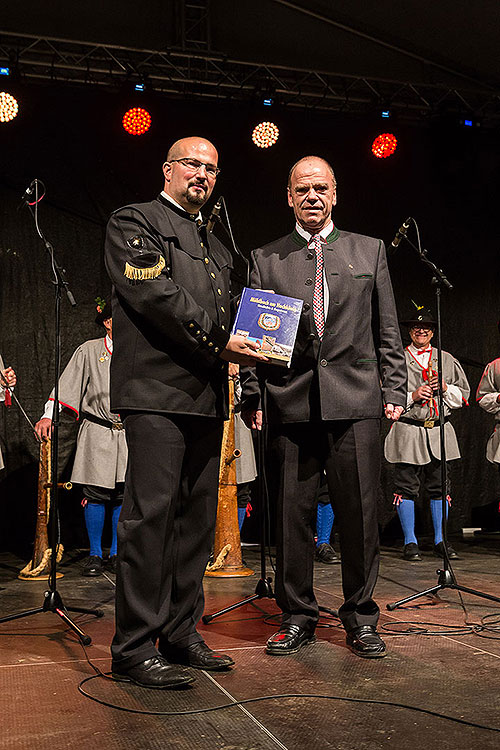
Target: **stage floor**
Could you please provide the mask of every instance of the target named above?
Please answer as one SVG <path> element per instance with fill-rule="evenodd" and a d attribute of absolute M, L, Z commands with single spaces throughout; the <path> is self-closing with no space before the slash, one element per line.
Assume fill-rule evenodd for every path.
<path fill-rule="evenodd" d="M 83 687 L 96 698 L 136 710 L 170 712 L 195 711 L 189 715 L 162 716 L 127 713 L 89 700 L 77 691 L 80 681 L 94 674 L 76 637 L 56 614 L 45 613 L 0 624 L 0 748 L 12 750 L 60 750 L 75 746 L 86 750 L 150 749 L 303 750 L 373 750 L 384 748 L 420 750 L 457 748 L 491 750 L 500 746 L 499 732 L 475 728 L 424 711 L 428 711 L 500 729 L 500 630 L 468 635 L 442 630 L 440 635 L 404 635 L 387 632 L 387 628 L 405 629 L 407 621 L 455 626 L 480 622 L 485 615 L 496 612 L 497 629 L 500 623 L 500 605 L 465 594 L 466 615 L 456 591 L 447 590 L 437 599 L 425 598 L 389 613 L 385 604 L 435 584 L 439 560 L 426 551 L 422 563 L 408 563 L 400 559 L 400 550 L 384 548 L 376 597 L 382 609 L 380 624 L 390 654 L 383 660 L 361 660 L 346 649 L 344 634 L 336 619 L 324 617 L 316 642 L 293 656 L 279 658 L 266 655 L 262 647 L 278 623 L 276 603 L 266 598 L 199 627 L 210 646 L 232 654 L 237 666 L 225 674 L 195 671 L 196 683 L 185 691 L 151 691 L 97 677 Z M 103 672 L 110 669 L 109 645 L 113 632 L 114 577 L 110 574 L 94 579 L 80 577 L 82 554 L 75 551 L 65 557 L 58 587 L 66 606 L 100 607 L 104 612 L 102 619 L 76 614 L 74 619 L 93 639 L 87 650 L 88 656 Z M 453 564 L 459 584 L 500 597 L 500 546 L 496 541 L 454 545 L 462 558 Z M 46 582 L 21 582 L 16 575 L 25 562 L 5 554 L 0 556 L 0 609 L 2 616 L 41 605 Z M 257 576 L 235 579 L 205 579 L 206 612 L 217 610 L 254 592 Z M 340 565 L 315 564 L 316 596 L 321 605 L 335 610 L 340 604 Z M 203 713 L 195 712 L 238 700 L 293 693 L 295 697 L 265 700 Z M 244 547 L 245 562 L 260 573 L 257 548 Z M 418 709 L 351 701 L 347 699 L 395 702 Z"/>

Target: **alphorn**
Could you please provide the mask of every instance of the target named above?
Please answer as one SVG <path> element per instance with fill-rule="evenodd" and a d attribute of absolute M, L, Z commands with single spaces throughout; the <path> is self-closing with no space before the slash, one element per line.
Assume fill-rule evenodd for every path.
<path fill-rule="evenodd" d="M 49 576 L 51 556 L 52 551 L 49 544 L 48 535 L 48 524 L 50 508 L 50 499 L 51 449 L 51 440 L 45 440 L 40 443 L 40 453 L 37 500 L 37 517 L 33 555 L 32 560 L 19 572 L 18 577 L 22 580 L 47 580 Z M 57 544 L 57 563 L 61 560 L 64 551 L 62 544 Z M 71 489 L 71 483 L 66 483 L 65 487 L 67 489 Z M 57 572 L 56 577 L 61 578 L 64 574 Z"/>
<path fill-rule="evenodd" d="M 214 562 L 208 565 L 204 575 L 214 577 L 240 577 L 253 575 L 254 571 L 245 566 L 242 561 L 240 535 L 238 521 L 236 462 L 242 454 L 235 447 L 234 412 L 234 380 L 229 378 L 229 418 L 224 424 L 219 475 L 218 507 L 217 512 L 214 547 Z"/>

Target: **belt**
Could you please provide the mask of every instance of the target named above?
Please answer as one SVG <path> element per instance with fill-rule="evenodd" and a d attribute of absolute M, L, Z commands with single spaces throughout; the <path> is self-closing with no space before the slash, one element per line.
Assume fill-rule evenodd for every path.
<path fill-rule="evenodd" d="M 80 416 L 84 419 L 88 421 L 110 429 L 112 430 L 119 431 L 124 429 L 124 425 L 121 421 L 115 422 L 103 419 L 90 414 L 82 412 Z"/>
<path fill-rule="evenodd" d="M 434 419 L 418 420 L 409 418 L 401 417 L 398 421 L 402 423 L 414 425 L 428 429 L 432 429 L 434 426 L 439 425 L 439 418 Z M 444 423 L 449 422 L 449 416 L 444 417 Z"/>

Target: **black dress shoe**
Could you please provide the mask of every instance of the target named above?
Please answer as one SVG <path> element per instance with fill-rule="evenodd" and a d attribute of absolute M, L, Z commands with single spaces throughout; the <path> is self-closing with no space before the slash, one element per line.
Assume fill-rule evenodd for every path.
<path fill-rule="evenodd" d="M 315 560 L 322 563 L 327 564 L 336 564 L 341 562 L 333 547 L 328 543 L 323 543 L 316 547 L 315 554 Z"/>
<path fill-rule="evenodd" d="M 82 571 L 82 575 L 85 576 L 93 577 L 101 575 L 103 571 L 103 562 L 101 557 L 97 556 L 90 556 L 84 561 Z"/>
<path fill-rule="evenodd" d="M 364 625 L 353 629 L 347 633 L 346 640 L 347 646 L 357 655 L 364 658 L 381 658 L 386 656 L 386 645 L 376 631 L 375 627 L 370 625 Z"/>
<path fill-rule="evenodd" d="M 220 671 L 225 670 L 234 665 L 234 660 L 229 656 L 213 651 L 204 641 L 200 641 L 185 647 L 177 647 L 170 645 L 163 647 L 160 645 L 159 649 L 162 655 L 172 664 L 179 664 L 209 671 Z"/>
<path fill-rule="evenodd" d="M 295 653 L 308 644 L 315 641 L 314 633 L 299 626 L 294 624 L 284 625 L 274 634 L 268 639 L 266 647 L 266 653 L 273 655 L 286 655 Z"/>
<path fill-rule="evenodd" d="M 422 559 L 420 555 L 418 545 L 415 543 L 409 543 L 404 546 L 403 554 L 403 558 L 408 561 L 421 561 Z"/>
<path fill-rule="evenodd" d="M 108 571 L 114 574 L 116 574 L 117 562 L 117 554 L 110 556 L 107 562 L 107 567 Z"/>
<path fill-rule="evenodd" d="M 441 540 L 437 545 L 434 545 L 434 555 L 438 557 L 443 558 L 444 554 L 444 544 Z M 460 559 L 458 555 L 450 544 L 447 545 L 448 559 Z"/>
<path fill-rule="evenodd" d="M 155 656 L 129 668 L 121 668 L 118 666 L 112 666 L 112 678 L 117 681 L 128 682 L 132 682 L 143 687 L 155 689 L 170 689 L 181 688 L 193 682 L 195 678 L 185 670 L 178 667 L 170 665 L 165 659 L 160 656 Z"/>

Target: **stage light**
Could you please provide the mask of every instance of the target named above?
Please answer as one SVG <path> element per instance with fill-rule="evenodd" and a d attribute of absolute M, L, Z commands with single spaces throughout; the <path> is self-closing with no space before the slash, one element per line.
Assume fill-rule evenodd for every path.
<path fill-rule="evenodd" d="M 144 92 L 145 90 L 145 84 L 143 83 L 142 83 L 135 84 L 134 89 L 134 90 L 140 92 Z"/>
<path fill-rule="evenodd" d="M 13 120 L 17 116 L 18 112 L 18 102 L 13 96 L 8 93 L 4 92 L 0 92 L 0 122 L 7 122 Z"/>
<path fill-rule="evenodd" d="M 372 153 L 377 158 L 386 158 L 393 155 L 397 146 L 397 139 L 392 133 L 384 133 L 377 136 L 373 142 L 372 147 Z"/>
<path fill-rule="evenodd" d="M 263 99 L 263 105 L 266 106 L 272 106 L 273 102 L 273 98 L 272 97 L 268 97 Z"/>
<path fill-rule="evenodd" d="M 123 117 L 122 122 L 123 128 L 132 135 L 141 135 L 148 131 L 151 125 L 152 119 L 150 114 L 144 109 L 135 107 L 127 111 Z"/>
<path fill-rule="evenodd" d="M 6 67 L 0 67 L 0 75 L 9 76 L 10 74 L 10 68 Z"/>
<path fill-rule="evenodd" d="M 388 109 L 386 109 L 381 111 L 381 115 L 382 119 L 389 119 L 390 117 L 390 110 Z"/>
<path fill-rule="evenodd" d="M 279 129 L 274 123 L 268 122 L 262 122 L 254 128 L 252 135 L 252 140 L 257 147 L 262 148 L 268 148 L 274 145 L 277 141 L 279 137 Z"/>
<path fill-rule="evenodd" d="M 472 120 L 465 119 L 464 122 L 464 126 L 471 127 L 472 127 L 473 123 Z"/>

